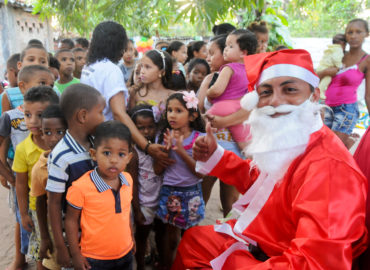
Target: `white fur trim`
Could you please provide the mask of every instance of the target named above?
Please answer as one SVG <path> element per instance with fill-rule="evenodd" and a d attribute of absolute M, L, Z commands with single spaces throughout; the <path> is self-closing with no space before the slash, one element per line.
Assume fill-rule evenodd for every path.
<path fill-rule="evenodd" d="M 202 174 L 206 175 L 210 173 L 215 167 L 221 159 L 224 153 L 224 149 L 219 145 L 217 145 L 217 149 L 215 151 L 211 156 L 206 162 L 197 161 L 196 164 L 195 171 Z"/>
<path fill-rule="evenodd" d="M 320 80 L 316 75 L 307 69 L 297 65 L 289 64 L 277 64 L 272 66 L 271 66 L 263 71 L 260 77 L 257 85 L 259 85 L 265 81 L 273 78 L 285 76 L 295 77 L 300 79 L 310 84 L 314 87 L 318 87 Z"/>
<path fill-rule="evenodd" d="M 253 91 L 248 93 L 244 95 L 240 102 L 242 108 L 248 111 L 250 111 L 254 109 L 257 105 L 259 100 L 259 98 L 258 94 L 256 90 Z"/>

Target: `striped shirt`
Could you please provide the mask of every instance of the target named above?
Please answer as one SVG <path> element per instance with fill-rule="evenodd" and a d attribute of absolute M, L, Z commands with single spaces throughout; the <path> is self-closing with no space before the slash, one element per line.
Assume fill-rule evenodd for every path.
<path fill-rule="evenodd" d="M 74 139 L 67 130 L 66 134 L 63 138 L 55 147 L 49 156 L 48 165 L 48 170 L 49 174 L 47 182 L 46 190 L 50 192 L 61 193 L 65 193 L 71 184 L 85 173 L 93 169 L 95 165 L 90 156 L 89 152 Z"/>

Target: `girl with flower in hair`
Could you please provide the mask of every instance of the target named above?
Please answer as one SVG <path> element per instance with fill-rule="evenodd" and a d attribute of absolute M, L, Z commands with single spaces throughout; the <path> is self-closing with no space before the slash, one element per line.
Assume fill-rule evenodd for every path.
<path fill-rule="evenodd" d="M 163 174 L 163 183 L 159 197 L 159 207 L 157 213 L 158 217 L 166 224 L 164 248 L 164 255 L 165 261 L 162 269 L 169 269 L 173 261 L 177 246 L 181 236 L 181 230 L 185 230 L 198 224 L 204 217 L 205 207 L 202 194 L 201 185 L 202 176 L 195 172 L 195 162 L 192 157 L 192 147 L 197 137 L 204 134 L 204 123 L 200 115 L 198 107 L 198 100 L 194 92 L 178 92 L 172 95 L 167 99 L 165 112 L 160 126 L 162 131 L 158 141 L 166 145 L 169 157 L 177 162 L 167 167 L 163 167 L 154 160 L 154 170 L 156 174 Z M 197 211 L 198 216 L 195 219 L 191 214 L 188 206 L 193 197 L 201 198 Z M 184 218 L 169 218 L 174 210 L 175 207 L 178 210 L 175 216 Z M 177 197 L 176 204 L 179 205 L 174 205 L 173 195 Z"/>

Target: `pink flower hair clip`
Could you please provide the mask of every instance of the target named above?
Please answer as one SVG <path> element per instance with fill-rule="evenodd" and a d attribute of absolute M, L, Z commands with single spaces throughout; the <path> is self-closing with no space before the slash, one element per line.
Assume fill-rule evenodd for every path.
<path fill-rule="evenodd" d="M 188 91 L 184 91 L 181 93 L 185 96 L 183 98 L 186 103 L 186 107 L 189 109 L 193 108 L 197 111 L 198 99 L 196 96 L 194 91 L 186 92 Z"/>

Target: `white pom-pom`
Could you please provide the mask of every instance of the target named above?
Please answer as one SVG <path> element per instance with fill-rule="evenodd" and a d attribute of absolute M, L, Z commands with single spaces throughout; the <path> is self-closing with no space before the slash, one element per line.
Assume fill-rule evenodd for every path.
<path fill-rule="evenodd" d="M 259 100 L 259 98 L 258 94 L 256 90 L 249 92 L 246 94 L 244 96 L 241 100 L 240 102 L 241 106 L 244 110 L 250 111 L 254 109 L 257 105 Z"/>

